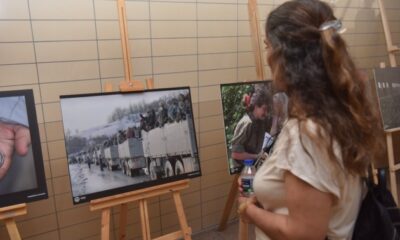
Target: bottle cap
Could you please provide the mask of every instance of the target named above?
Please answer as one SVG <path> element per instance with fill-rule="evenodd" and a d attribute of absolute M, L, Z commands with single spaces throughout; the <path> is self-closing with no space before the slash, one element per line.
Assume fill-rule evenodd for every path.
<path fill-rule="evenodd" d="M 248 166 L 252 166 L 254 161 L 253 159 L 245 159 L 244 161 L 244 165 Z"/>

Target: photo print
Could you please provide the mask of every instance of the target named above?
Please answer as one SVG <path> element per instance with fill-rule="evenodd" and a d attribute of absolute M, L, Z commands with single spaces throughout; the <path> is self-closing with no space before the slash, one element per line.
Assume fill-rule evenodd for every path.
<path fill-rule="evenodd" d="M 47 198 L 48 196 L 45 178 L 41 148 L 38 126 L 36 116 L 35 104 L 32 90 L 18 90 L 10 91 L 0 92 L 0 200 L 0 207 L 29 202 Z"/>
<path fill-rule="evenodd" d="M 225 84 L 221 84 L 221 96 L 224 120 L 226 145 L 227 149 L 228 163 L 230 174 L 235 174 L 241 171 L 243 164 L 243 160 L 248 158 L 247 153 L 257 155 L 256 162 L 256 168 L 264 161 L 266 156 L 271 150 L 284 123 L 287 118 L 287 110 L 288 98 L 286 94 L 281 92 L 275 92 L 270 81 L 260 81 L 256 82 L 248 82 Z"/>
<path fill-rule="evenodd" d="M 61 96 L 61 105 L 64 128 L 65 140 L 73 201 L 76 204 L 107 196 L 183 179 L 196 177 L 201 175 L 192 109 L 191 97 L 189 88 L 148 90 L 139 92 L 110 93 Z"/>
<path fill-rule="evenodd" d="M 384 129 L 388 130 L 396 128 L 400 128 L 400 67 L 394 68 L 386 68 L 374 69 L 374 74 L 377 93 L 379 105 L 383 122 Z"/>

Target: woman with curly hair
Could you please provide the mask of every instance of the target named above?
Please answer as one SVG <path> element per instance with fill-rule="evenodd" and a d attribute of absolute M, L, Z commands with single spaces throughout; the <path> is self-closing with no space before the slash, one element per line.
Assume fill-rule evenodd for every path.
<path fill-rule="evenodd" d="M 383 133 L 375 106 L 368 101 L 366 93 L 366 80 L 356 68 L 349 54 L 344 41 L 340 35 L 341 22 L 336 19 L 331 8 L 325 3 L 318 0 L 293 0 L 284 3 L 270 13 L 267 19 L 266 32 L 267 57 L 275 87 L 286 93 L 289 98 L 288 109 L 288 118 L 279 136 L 272 153 L 257 172 L 254 181 L 255 196 L 250 198 L 239 197 L 239 212 L 242 218 L 256 225 L 256 239 L 351 239 L 356 219 L 362 199 L 363 185 L 362 179 L 372 159 L 379 159 L 384 151 Z"/>

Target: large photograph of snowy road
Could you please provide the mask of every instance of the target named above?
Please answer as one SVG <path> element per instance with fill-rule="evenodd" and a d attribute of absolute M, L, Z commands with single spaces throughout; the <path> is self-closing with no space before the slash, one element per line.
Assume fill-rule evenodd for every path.
<path fill-rule="evenodd" d="M 186 178 L 196 177 L 201 175 L 194 125 L 190 88 L 175 88 L 144 91 L 144 92 L 94 94 L 61 96 L 61 106 L 64 129 L 65 141 L 73 201 L 76 204 L 107 196 Z"/>

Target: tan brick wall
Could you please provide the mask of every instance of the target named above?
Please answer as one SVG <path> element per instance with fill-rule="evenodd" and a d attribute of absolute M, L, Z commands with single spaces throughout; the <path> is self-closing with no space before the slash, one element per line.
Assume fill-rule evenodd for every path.
<path fill-rule="evenodd" d="M 93 92 L 101 92 L 106 82 L 111 82 L 116 90 L 123 77 L 123 65 L 116 4 L 115 0 L 0 0 L 0 90 L 21 89 L 30 88 L 34 91 L 49 194 L 48 200 L 28 204 L 28 215 L 18 219 L 18 226 L 24 239 L 35 240 L 47 240 L 99 239 L 100 229 L 100 212 L 90 212 L 87 204 L 73 206 L 71 196 L 59 101 L 59 95 Z M 243 0 L 126 0 L 130 44 L 134 78 L 139 79 L 154 77 L 156 88 L 180 86 L 191 86 L 203 177 L 190 181 L 190 188 L 184 191 L 182 196 L 188 221 L 194 232 L 202 231 L 218 224 L 228 191 L 233 178 L 228 174 L 225 147 L 219 84 L 256 79 L 247 12 L 247 1 Z M 335 12 L 348 30 L 344 35 L 357 64 L 371 74 L 371 68 L 379 66 L 380 61 L 388 62 L 377 0 L 336 0 Z M 178 222 L 170 195 L 151 199 L 149 208 L 152 235 L 156 236 L 178 229 Z M 400 42 L 400 2 L 396 0 L 385 0 L 394 43 Z M 140 228 L 137 203 L 129 204 L 128 239 L 140 238 Z M 259 0 L 260 27 L 264 29 L 264 20 L 269 11 L 284 0 Z M 118 227 L 118 209 L 112 209 L 112 236 L 115 240 Z M 0 224 L 0 239 L 8 239 L 4 226 Z M 268 78 L 270 73 L 265 65 Z M 235 218 L 235 210 L 230 217 Z"/>

